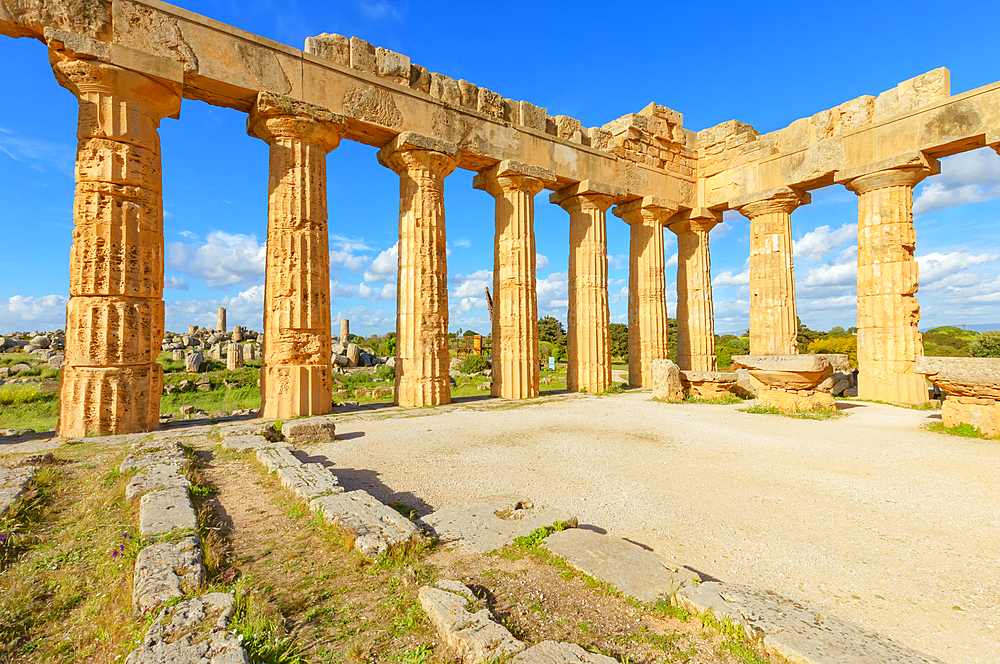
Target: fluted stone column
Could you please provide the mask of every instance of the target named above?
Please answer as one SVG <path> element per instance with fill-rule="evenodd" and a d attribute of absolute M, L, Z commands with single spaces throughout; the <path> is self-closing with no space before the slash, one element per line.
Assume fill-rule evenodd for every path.
<path fill-rule="evenodd" d="M 265 292 L 263 365 L 261 374 L 262 416 L 266 418 L 285 418 L 329 413 L 332 409 L 331 370 L 332 351 L 326 192 L 326 157 L 337 146 L 346 128 L 346 120 L 323 108 L 271 93 L 260 92 L 248 119 L 248 133 L 266 141 L 270 147 L 270 164 Z"/>
<path fill-rule="evenodd" d="M 585 181 L 551 194 L 550 201 L 559 205 L 570 214 L 570 248 L 568 278 L 567 352 L 568 356 L 567 382 L 568 390 L 595 393 L 605 391 L 611 384 L 606 211 L 620 194 L 616 189 L 602 184 Z"/>
<path fill-rule="evenodd" d="M 658 359 L 669 359 L 668 313 L 666 303 L 665 269 L 663 227 L 669 217 L 676 210 L 653 196 L 617 205 L 613 213 L 630 225 L 630 247 L 628 316 L 629 384 L 636 387 L 652 386 L 652 361 Z"/>
<path fill-rule="evenodd" d="M 492 395 L 514 400 L 535 397 L 539 395 L 539 344 L 536 284 L 536 257 L 533 224 L 535 195 L 541 191 L 545 182 L 555 182 L 555 175 L 550 171 L 512 161 L 504 161 L 476 175 L 473 187 L 486 191 L 495 198 L 496 231 L 495 235 L 492 337 Z"/>
<path fill-rule="evenodd" d="M 448 323 L 449 319 L 447 281 L 445 215 L 443 191 L 445 178 L 458 164 L 458 147 L 451 143 L 407 132 L 398 136 L 378 153 L 378 161 L 400 175 L 400 213 L 398 254 L 396 404 L 409 407 L 449 404 L 451 398 L 449 368 Z"/>
<path fill-rule="evenodd" d="M 70 299 L 67 306 L 66 350 L 61 382 L 59 435 L 69 437 L 121 434 L 157 429 L 164 373 L 156 362 L 164 332 L 162 195 L 159 123 L 162 118 L 179 114 L 180 96 L 177 88 L 129 70 L 95 61 L 74 60 L 51 51 L 52 68 L 59 83 L 78 96 L 79 107 L 73 242 L 70 259 Z"/>
<path fill-rule="evenodd" d="M 859 363 L 858 394 L 860 398 L 899 403 L 922 403 L 927 401 L 928 393 L 924 376 L 914 373 L 915 360 L 923 355 L 922 337 L 918 329 L 920 311 L 917 298 L 919 267 L 914 258 L 916 240 L 912 214 L 913 188 L 933 171 L 918 167 L 879 171 L 858 177 L 846 183 L 847 187 L 859 195 L 857 296 L 858 300 L 858 359 Z"/>
<path fill-rule="evenodd" d="M 706 210 L 696 216 L 690 214 L 680 215 L 671 222 L 668 228 L 678 236 L 677 294 L 677 343 L 678 365 L 681 370 L 702 371 L 717 371 L 715 347 L 713 297 L 710 260 L 709 233 L 721 220 L 721 215 Z"/>
<path fill-rule="evenodd" d="M 762 198 L 737 207 L 740 213 L 750 219 L 751 246 L 749 263 L 750 283 L 750 354 L 798 354 L 797 339 L 798 326 L 796 310 L 790 217 L 792 211 L 810 200 L 809 194 L 800 194 L 788 188 L 763 192 Z"/>

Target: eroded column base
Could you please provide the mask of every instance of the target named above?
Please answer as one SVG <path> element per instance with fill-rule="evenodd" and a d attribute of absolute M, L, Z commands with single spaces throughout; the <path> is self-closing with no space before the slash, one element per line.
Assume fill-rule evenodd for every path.
<path fill-rule="evenodd" d="M 903 373 L 874 375 L 863 370 L 859 373 L 858 386 L 858 397 L 862 399 L 901 404 L 921 404 L 928 402 L 928 390 L 926 382 L 923 376 L 911 373 Z"/>
<path fill-rule="evenodd" d="M 159 364 L 154 364 L 123 367 L 87 367 L 65 366 L 62 371 L 60 410 L 58 434 L 63 437 L 79 437 L 93 435 L 115 435 L 151 431 L 158 428 L 161 395 L 163 388 L 163 371 Z"/>
<path fill-rule="evenodd" d="M 262 417 L 268 419 L 285 419 L 294 417 L 330 414 L 332 410 L 331 367 L 327 365 L 279 365 L 263 367 L 261 379 L 262 394 L 266 396 L 262 410 Z"/>
<path fill-rule="evenodd" d="M 775 408 L 781 411 L 790 413 L 799 412 L 826 411 L 833 412 L 837 410 L 833 396 L 828 392 L 809 390 L 784 390 L 765 386 L 758 391 L 758 402 L 761 407 L 768 408 Z"/>
<path fill-rule="evenodd" d="M 446 377 L 444 380 L 434 379 L 425 379 L 407 380 L 404 374 L 397 382 L 395 403 L 400 406 L 407 407 L 419 407 L 444 405 L 451 402 L 451 391 L 450 378 Z"/>
<path fill-rule="evenodd" d="M 982 434 L 986 436 L 1000 438 L 1000 401 L 978 398 L 949 396 L 942 405 L 942 419 L 945 427 L 954 427 L 963 424 L 968 424 L 979 429 Z"/>

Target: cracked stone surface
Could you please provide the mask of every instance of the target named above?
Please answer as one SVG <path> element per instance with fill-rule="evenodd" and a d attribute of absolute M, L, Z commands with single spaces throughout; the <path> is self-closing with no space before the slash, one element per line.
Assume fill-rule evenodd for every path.
<path fill-rule="evenodd" d="M 289 443 L 268 441 L 265 437 L 257 434 L 250 434 L 246 435 L 237 435 L 224 438 L 221 444 L 224 449 L 235 450 L 246 450 L 266 448 L 271 448 L 290 447 Z"/>
<path fill-rule="evenodd" d="M 374 558 L 385 552 L 393 545 L 402 544 L 419 539 L 420 533 L 413 522 L 380 502 L 362 489 L 349 492 L 331 495 L 315 499 L 310 504 L 314 510 L 320 510 L 325 518 L 353 535 L 355 539 L 354 548 L 367 557 Z"/>
<path fill-rule="evenodd" d="M 137 613 L 145 613 L 158 608 L 168 600 L 183 596 L 183 590 L 198 587 L 204 580 L 203 556 L 199 539 L 193 536 L 184 538 L 176 544 L 160 543 L 146 547 L 139 552 L 136 560 L 133 581 L 133 604 Z"/>
<path fill-rule="evenodd" d="M 552 552 L 562 557 L 575 568 L 612 586 L 618 590 L 643 602 L 654 603 L 661 599 L 668 599 L 681 588 L 700 581 L 700 576 L 674 561 L 667 560 L 655 553 L 623 539 L 583 529 L 571 529 L 553 533 L 542 544 Z"/>
<path fill-rule="evenodd" d="M 162 464 L 148 467 L 132 478 L 127 487 L 125 494 L 126 500 L 131 501 L 151 491 L 169 488 L 185 487 L 189 486 L 189 482 L 185 476 L 181 474 L 179 465 L 170 464 Z"/>
<path fill-rule="evenodd" d="M 483 553 L 502 548 L 512 543 L 516 538 L 530 535 L 534 530 L 561 521 L 573 527 L 578 523 L 576 517 L 565 511 L 548 507 L 534 508 L 529 500 L 515 496 L 502 496 L 487 499 L 471 504 L 441 509 L 422 518 L 422 522 L 436 536 L 443 541 L 455 542 L 463 550 L 475 553 Z"/>
<path fill-rule="evenodd" d="M 135 453 L 127 455 L 120 465 L 120 472 L 124 473 L 134 469 L 141 469 L 151 466 L 165 464 L 182 465 L 187 462 L 187 458 L 180 443 L 173 441 L 164 441 L 157 443 L 143 443 L 133 446 Z"/>
<path fill-rule="evenodd" d="M 256 457 L 259 462 L 267 468 L 269 472 L 274 472 L 279 468 L 291 466 L 294 467 L 301 466 L 302 462 L 291 453 L 290 449 L 281 447 L 283 448 L 257 448 L 256 453 Z"/>
<path fill-rule="evenodd" d="M 438 583 L 446 586 L 448 590 L 426 586 L 419 591 L 419 600 L 423 609 L 436 629 L 440 638 L 456 657 L 465 664 L 476 664 L 516 654 L 524 650 L 526 644 L 514 638 L 508 630 L 493 620 L 489 610 L 485 608 L 472 614 L 468 609 L 472 594 L 467 587 L 455 581 Z M 458 588 L 465 589 L 462 594 L 450 591 Z"/>
<path fill-rule="evenodd" d="M 153 537 L 166 534 L 175 528 L 183 530 L 197 530 L 197 518 L 186 487 L 176 487 L 148 493 L 141 498 L 139 514 L 140 526 L 140 534 L 144 537 Z"/>
<path fill-rule="evenodd" d="M 23 495 L 38 469 L 36 466 L 24 466 L 16 468 L 10 468 L 0 467 L 0 517 L 6 515 L 17 500 Z"/>
<path fill-rule="evenodd" d="M 283 487 L 291 490 L 299 497 L 305 500 L 310 500 L 326 495 L 344 492 L 344 488 L 340 486 L 338 478 L 320 463 L 304 463 L 299 466 L 288 466 L 277 468 L 276 474 Z"/>
<path fill-rule="evenodd" d="M 941 660 L 905 646 L 881 634 L 865 629 L 858 625 L 812 609 L 798 602 L 772 592 L 716 582 L 708 582 L 683 588 L 676 594 L 676 602 L 684 608 L 699 613 L 710 611 L 719 619 L 727 619 L 743 628 L 751 638 L 761 641 L 769 654 L 782 656 L 791 662 L 806 664 L 944 664 Z"/>
<path fill-rule="evenodd" d="M 125 664 L 247 664 L 248 660 L 239 640 L 227 630 L 234 611 L 234 601 L 232 595 L 225 593 L 212 593 L 190 599 L 162 610 L 147 632 L 141 644 L 125 659 Z"/>
<path fill-rule="evenodd" d="M 603 655 L 588 652 L 578 645 L 574 644 L 551 641 L 544 641 L 523 651 L 513 658 L 514 664 L 619 664 L 616 659 Z"/>
<path fill-rule="evenodd" d="M 326 417 L 309 417 L 283 422 L 281 430 L 287 441 L 292 443 L 315 442 L 327 442 L 335 440 L 335 423 L 333 419 Z"/>

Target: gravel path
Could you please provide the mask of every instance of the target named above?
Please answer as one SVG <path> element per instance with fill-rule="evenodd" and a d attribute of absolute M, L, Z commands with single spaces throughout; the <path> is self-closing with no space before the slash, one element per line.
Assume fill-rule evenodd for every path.
<path fill-rule="evenodd" d="M 659 404 L 643 392 L 601 397 L 582 396 L 509 408 L 458 407 L 388 415 L 374 413 L 338 422 L 338 442 L 308 448 L 312 454 L 329 457 L 347 489 L 365 488 L 381 499 L 399 500 L 426 511 L 498 493 L 524 493 L 536 502 L 573 510 L 582 522 L 648 546 L 713 577 L 774 590 L 891 636 L 954 664 L 993 664 L 1000 645 L 1000 564 L 997 557 L 1000 523 L 1000 443 L 924 432 L 919 426 L 940 414 L 873 404 L 847 403 L 849 416 L 834 421 L 812 421 L 738 412 L 735 406 Z"/>

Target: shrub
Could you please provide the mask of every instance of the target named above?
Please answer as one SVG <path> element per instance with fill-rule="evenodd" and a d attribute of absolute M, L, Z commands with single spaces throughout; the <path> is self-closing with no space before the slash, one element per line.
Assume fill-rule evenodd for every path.
<path fill-rule="evenodd" d="M 819 339 L 811 341 L 808 346 L 808 352 L 811 354 L 847 354 L 852 367 L 858 367 L 857 348 L 857 336 Z"/>
<path fill-rule="evenodd" d="M 387 365 L 382 365 L 378 367 L 375 373 L 376 378 L 383 380 L 393 380 L 395 377 L 395 368 Z"/>
<path fill-rule="evenodd" d="M 481 355 L 470 355 L 461 363 L 461 373 L 472 374 L 481 372 L 491 368 L 491 362 Z"/>
<path fill-rule="evenodd" d="M 988 331 L 979 335 L 969 346 L 970 354 L 974 357 L 1000 357 L 1000 331 Z"/>

